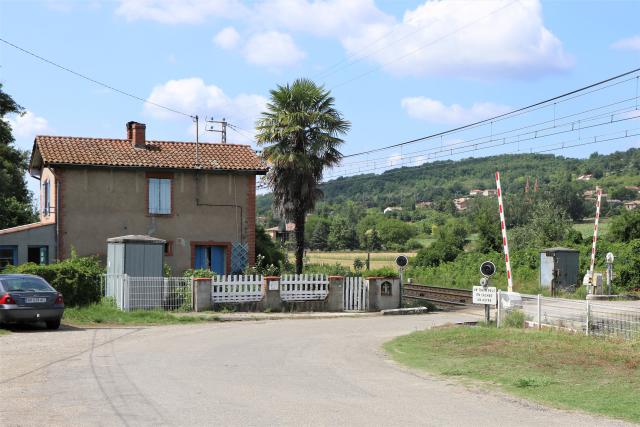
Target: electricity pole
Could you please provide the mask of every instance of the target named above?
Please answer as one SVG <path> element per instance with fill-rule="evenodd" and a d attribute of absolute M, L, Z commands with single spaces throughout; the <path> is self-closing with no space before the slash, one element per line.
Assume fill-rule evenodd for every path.
<path fill-rule="evenodd" d="M 224 117 L 221 121 L 215 120 L 212 117 L 206 120 L 207 125 L 205 128 L 206 131 L 215 132 L 221 133 L 221 143 L 226 144 L 227 142 L 227 123 Z M 221 125 L 221 129 L 216 129 L 213 127 L 217 125 Z"/>

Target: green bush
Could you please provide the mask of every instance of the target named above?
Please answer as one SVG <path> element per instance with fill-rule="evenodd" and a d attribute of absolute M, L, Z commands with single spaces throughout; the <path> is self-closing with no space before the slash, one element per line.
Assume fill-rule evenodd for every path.
<path fill-rule="evenodd" d="M 2 272 L 8 274 L 14 273 L 23 274 L 30 274 L 42 277 L 64 296 L 66 306 L 84 306 L 100 301 L 101 295 L 101 279 L 105 270 L 97 257 L 73 257 L 62 261 L 47 265 L 39 265 L 32 263 L 23 264 L 19 266 L 9 266 Z"/>
<path fill-rule="evenodd" d="M 364 271 L 362 275 L 365 277 L 398 277 L 398 272 L 396 268 L 390 267 L 382 267 L 382 268 Z"/>
<path fill-rule="evenodd" d="M 501 326 L 512 328 L 524 328 L 525 324 L 526 316 L 522 311 L 518 310 L 513 310 L 506 315 L 503 322 L 501 322 Z"/>
<path fill-rule="evenodd" d="M 347 276 L 351 276 L 355 274 L 349 268 L 338 263 L 334 264 L 306 264 L 304 267 L 304 273 L 311 274 L 321 274 L 330 275 Z"/>

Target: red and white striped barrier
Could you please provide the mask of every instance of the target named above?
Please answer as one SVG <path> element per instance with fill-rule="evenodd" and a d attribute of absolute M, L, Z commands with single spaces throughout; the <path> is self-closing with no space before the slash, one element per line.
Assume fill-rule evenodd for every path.
<path fill-rule="evenodd" d="M 602 189 L 598 187 L 597 191 L 596 212 L 595 217 L 594 228 L 591 257 L 590 268 L 589 273 L 593 283 L 594 267 L 595 265 L 596 247 L 598 232 L 598 228 L 600 212 L 601 203 Z"/>
<path fill-rule="evenodd" d="M 508 291 L 513 293 L 513 289 L 512 274 L 510 264 L 508 244 L 506 227 L 502 195 L 500 179 L 500 175 L 497 170 L 495 177 L 496 177 L 497 192 L 499 204 L 499 210 L 502 236 L 502 240 L 505 258 L 506 267 L 508 284 Z"/>

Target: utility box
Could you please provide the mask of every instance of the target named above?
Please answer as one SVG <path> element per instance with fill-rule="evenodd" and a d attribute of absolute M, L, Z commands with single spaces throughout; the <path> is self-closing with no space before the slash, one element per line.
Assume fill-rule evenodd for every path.
<path fill-rule="evenodd" d="M 119 275 L 126 274 L 131 277 L 154 277 L 158 278 L 163 277 L 164 251 L 165 240 L 160 239 L 144 235 L 126 235 L 128 236 L 115 237 L 107 239 L 107 275 Z"/>
<path fill-rule="evenodd" d="M 579 283 L 579 251 L 568 248 L 557 247 L 553 248 L 543 249 L 540 253 L 540 284 L 541 288 L 550 289 L 552 294 L 559 290 L 573 291 Z"/>

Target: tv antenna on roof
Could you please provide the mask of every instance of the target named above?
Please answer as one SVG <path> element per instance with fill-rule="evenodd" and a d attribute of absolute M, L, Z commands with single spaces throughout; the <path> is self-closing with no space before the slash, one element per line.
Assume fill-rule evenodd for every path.
<path fill-rule="evenodd" d="M 206 119 L 206 123 L 205 130 L 212 132 L 217 132 L 221 133 L 221 143 L 226 144 L 227 140 L 226 135 L 227 137 L 227 127 L 228 123 L 224 117 L 221 121 L 212 119 L 214 118 L 212 117 Z M 221 129 L 216 129 L 217 125 L 221 125 Z"/>

